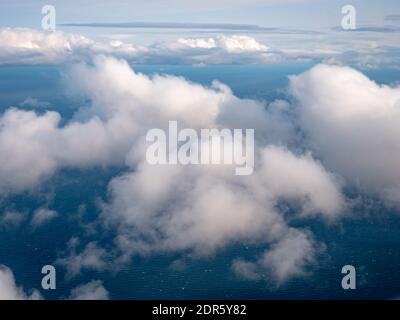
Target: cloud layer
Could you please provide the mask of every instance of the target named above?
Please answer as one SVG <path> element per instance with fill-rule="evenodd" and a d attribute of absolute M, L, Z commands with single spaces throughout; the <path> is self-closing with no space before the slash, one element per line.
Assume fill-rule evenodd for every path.
<path fill-rule="evenodd" d="M 224 85 L 215 83 L 213 88 L 206 88 L 175 77 L 156 76 L 152 78 L 134 73 L 124 61 L 101 57 L 95 60 L 93 65 L 79 65 L 72 70 L 69 76 L 76 89 L 91 101 L 90 108 L 80 111 L 80 116 L 87 119 L 80 125 L 83 131 L 94 118 L 99 122 L 99 132 L 89 130 L 96 139 L 105 138 L 98 144 L 103 146 L 104 154 L 109 154 L 112 145 L 113 161 L 124 158 L 124 163 L 132 169 L 111 181 L 109 188 L 110 197 L 103 207 L 102 217 L 107 224 L 114 226 L 118 234 L 116 241 L 120 256 L 118 261 L 128 261 L 135 254 L 159 254 L 165 252 L 181 252 L 197 258 L 214 254 L 221 248 L 237 243 L 259 243 L 276 248 L 277 255 L 265 253 L 272 264 L 278 264 L 281 256 L 288 255 L 286 262 L 294 266 L 285 266 L 281 274 L 275 273 L 279 279 L 302 274 L 301 269 L 313 261 L 309 256 L 317 255 L 316 243 L 305 230 L 295 229 L 304 244 L 304 248 L 296 259 L 290 260 L 291 250 L 284 251 L 291 242 L 286 238 L 292 229 L 277 206 L 281 200 L 297 206 L 297 218 L 318 217 L 328 220 L 335 220 L 343 214 L 345 202 L 338 179 L 309 154 L 296 154 L 281 146 L 274 144 L 269 135 L 271 128 L 265 127 L 275 119 L 282 121 L 284 136 L 288 135 L 290 127 L 281 116 L 277 116 L 274 103 L 268 106 L 256 101 L 239 99 Z M 144 137 L 148 129 L 156 127 L 165 128 L 170 120 L 177 120 L 180 126 L 197 129 L 210 127 L 223 128 L 253 127 L 260 128 L 257 141 L 255 174 L 245 179 L 234 175 L 232 166 L 207 167 L 197 166 L 152 166 L 146 163 Z M 87 247 L 82 253 L 74 252 L 63 262 L 73 273 L 102 266 L 105 255 L 94 254 L 96 260 L 83 258 L 92 255 L 96 250 Z M 104 158 L 92 152 L 92 164 L 101 163 Z M 109 135 L 119 133 L 115 143 L 108 145 Z M 79 147 L 83 133 L 70 146 Z M 71 123 L 57 131 L 62 131 L 79 124 Z M 279 144 L 287 138 L 278 137 Z"/>
<path fill-rule="evenodd" d="M 176 253 L 195 259 L 209 257 L 230 246 L 239 243 L 261 247 L 263 252 L 249 261 L 237 256 L 231 268 L 239 274 L 252 279 L 270 278 L 280 284 L 293 277 L 304 275 L 307 268 L 315 263 L 324 246 L 308 229 L 292 227 L 291 221 L 314 218 L 333 223 L 348 211 L 346 199 L 342 192 L 345 183 L 356 186 L 363 192 L 378 194 L 391 203 L 400 203 L 400 179 L 397 170 L 399 132 L 396 125 L 400 96 L 398 88 L 377 85 L 355 69 L 320 64 L 305 73 L 290 78 L 289 90 L 294 104 L 281 102 L 267 103 L 236 97 L 226 85 L 216 82 L 210 88 L 195 84 L 178 77 L 164 76 L 149 77 L 133 71 L 126 61 L 100 56 L 89 63 L 81 63 L 71 68 L 66 77 L 70 93 L 83 97 L 88 104 L 78 111 L 72 120 L 61 126 L 61 116 L 55 112 L 38 113 L 14 108 L 8 110 L 0 117 L 0 152 L 7 156 L 0 159 L 0 193 L 11 194 L 31 189 L 63 167 L 85 168 L 103 165 L 127 166 L 127 170 L 110 181 L 108 197 L 102 205 L 100 221 L 116 233 L 113 255 L 116 264 L 129 262 L 134 255 Z M 169 120 L 176 120 L 182 128 L 256 128 L 255 173 L 247 177 L 234 176 L 233 166 L 150 166 L 145 159 L 147 129 L 166 128 Z M 94 242 L 87 243 L 80 252 L 76 243 L 71 241 L 67 254 L 57 262 L 65 266 L 70 276 L 78 275 L 82 270 L 104 270 L 108 268 L 109 252 Z M 269 50 L 240 37 L 229 49 L 243 51 L 241 40 L 255 50 Z M 220 46 L 214 41 L 182 42 L 183 46 Z M 46 212 L 34 214 L 39 225 L 55 215 Z M 295 149 L 290 147 L 297 141 L 296 130 L 303 131 L 305 139 Z M 107 297 L 97 283 L 93 290 L 98 296 Z M 293 210 L 289 213 L 280 207 L 283 202 Z"/>
<path fill-rule="evenodd" d="M 176 39 L 167 37 L 145 45 L 139 45 L 129 32 L 105 34 L 95 41 L 84 36 L 59 31 L 53 32 L 44 32 L 31 29 L 17 28 L 0 28 L 0 65 L 14 64 L 58 64 L 68 62 L 86 61 L 90 62 L 93 55 L 106 54 L 127 60 L 131 63 L 140 64 L 183 64 L 194 65 L 268 63 L 285 62 L 285 61 L 325 63 L 343 65 L 349 64 L 366 68 L 374 68 L 381 65 L 400 66 L 398 55 L 399 50 L 397 30 L 392 28 L 389 32 L 381 32 L 377 38 L 376 33 L 378 28 L 369 28 L 360 26 L 356 31 L 348 32 L 335 28 L 327 33 L 315 32 L 300 32 L 269 29 L 245 33 L 241 32 L 224 34 L 213 32 L 207 37 L 203 35 L 199 36 L 188 35 Z"/>

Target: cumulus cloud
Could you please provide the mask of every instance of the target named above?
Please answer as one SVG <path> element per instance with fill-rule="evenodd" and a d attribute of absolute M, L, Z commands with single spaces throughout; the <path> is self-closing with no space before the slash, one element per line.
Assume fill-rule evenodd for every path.
<path fill-rule="evenodd" d="M 71 121 L 61 126 L 59 113 L 49 112 L 39 115 L 31 111 L 9 110 L 0 118 L 0 149 L 14 159 L 0 166 L 0 187 L 16 192 L 35 185 L 61 167 L 84 167 L 103 164 L 127 165 L 130 170 L 113 179 L 109 186 L 109 196 L 102 208 L 102 221 L 117 230 L 116 245 L 121 254 L 117 261 L 123 262 L 138 254 L 159 254 L 165 252 L 175 252 L 187 254 L 193 257 L 205 257 L 217 253 L 220 249 L 236 243 L 257 243 L 265 246 L 266 255 L 274 248 L 268 259 L 274 265 L 279 264 L 284 253 L 294 242 L 286 239 L 293 231 L 278 205 L 282 200 L 296 207 L 296 219 L 313 216 L 328 220 L 334 220 L 342 215 L 345 205 L 340 183 L 336 176 L 328 171 L 310 154 L 295 153 L 280 145 L 287 139 L 268 133 L 281 132 L 283 136 L 290 135 L 292 128 L 283 114 L 277 111 L 288 107 L 282 101 L 270 104 L 235 97 L 228 87 L 216 81 L 210 89 L 180 78 L 168 76 L 149 77 L 134 72 L 126 62 L 111 58 L 99 57 L 89 64 L 80 64 L 71 69 L 66 79 L 70 84 L 70 92 L 84 96 L 90 105 L 80 110 Z M 253 128 L 257 130 L 254 174 L 248 177 L 234 176 L 233 166 L 151 166 L 145 159 L 145 137 L 148 130 L 156 127 L 165 129 L 169 120 L 176 120 L 182 128 Z M 66 267 L 69 277 L 78 274 L 84 269 L 103 270 L 107 267 L 108 252 L 92 241 L 79 251 L 76 241 L 71 241 L 67 255 L 56 261 Z M 289 276 L 301 275 L 306 263 L 311 263 L 315 245 L 311 236 L 300 237 L 303 250 L 298 250 L 298 255 L 282 267 Z M 276 132 L 276 123 L 287 123 Z"/>
<path fill-rule="evenodd" d="M 120 54 L 125 56 L 126 58 L 135 56 L 142 48 L 137 48 L 129 44 L 119 43 L 103 44 L 97 43 L 83 36 L 74 34 L 65 33 L 60 31 L 52 32 L 45 32 L 24 28 L 0 28 L 0 56 L 1 64 L 55 64 L 64 62 L 85 60 L 89 58 L 94 54 L 103 54 L 112 53 L 117 56 Z"/>
<path fill-rule="evenodd" d="M 269 47 L 259 42 L 253 37 L 241 35 L 233 35 L 229 36 L 221 35 L 207 38 L 181 38 L 175 41 L 166 42 L 162 42 L 153 46 L 153 50 L 148 53 L 147 59 L 158 61 L 168 61 L 176 63 L 183 63 L 194 64 L 198 63 L 209 64 L 234 63 L 256 63 L 276 61 L 278 57 L 270 51 Z"/>
<path fill-rule="evenodd" d="M 71 291 L 69 299 L 72 300 L 109 300 L 109 295 L 108 291 L 104 288 L 102 281 L 98 280 L 94 280 L 90 282 L 82 285 L 80 285 L 73 289 Z"/>
<path fill-rule="evenodd" d="M 80 242 L 78 238 L 72 238 L 68 244 L 68 250 L 65 256 L 58 258 L 55 263 L 61 265 L 65 267 L 67 271 L 67 277 L 71 278 L 80 274 L 84 270 L 92 270 L 101 271 L 106 269 L 108 265 L 107 260 L 109 255 L 105 249 L 99 247 L 96 242 L 90 242 L 85 246 L 81 252 L 77 253 L 77 248 Z"/>
<path fill-rule="evenodd" d="M 186 252 L 197 257 L 213 254 L 223 247 L 237 242 L 275 244 L 286 241 L 285 235 L 291 229 L 276 206 L 279 201 L 295 202 L 301 208 L 298 217 L 314 215 L 329 219 L 335 219 L 343 213 L 344 201 L 340 191 L 340 184 L 335 176 L 326 171 L 321 164 L 310 155 L 296 155 L 285 148 L 267 144 L 272 142 L 261 139 L 256 155 L 258 164 L 255 174 L 247 179 L 234 176 L 229 168 L 220 167 L 216 171 L 209 167 L 151 166 L 145 161 L 142 143 L 135 144 L 127 155 L 126 164 L 132 167 L 132 171 L 113 179 L 109 187 L 110 201 L 104 205 L 103 218 L 118 229 L 117 243 L 124 256 L 120 259 L 129 259 L 130 255 L 169 252 Z M 112 108 L 116 105 L 128 105 L 126 94 L 134 91 L 135 104 L 141 103 L 148 107 L 156 108 L 158 112 L 150 113 L 145 109 L 137 117 L 146 116 L 136 134 L 141 135 L 151 114 L 151 124 L 164 128 L 168 120 L 178 118 L 183 125 L 193 128 L 226 126 L 231 127 L 239 123 L 232 120 L 244 117 L 243 125 L 250 125 L 259 115 L 268 119 L 268 108 L 253 101 L 237 99 L 225 86 L 216 83 L 214 91 L 174 78 L 157 77 L 151 80 L 141 75 L 135 86 L 129 86 L 131 72 L 127 66 L 113 60 L 114 68 L 82 67 L 78 78 L 88 85 L 78 86 L 85 89 L 88 96 L 95 99 L 95 105 Z M 108 79 L 108 90 L 103 89 L 102 78 Z M 237 112 L 235 117 L 228 117 L 230 111 Z M 294 258 L 293 265 L 303 265 Z M 98 88 L 91 85 L 95 78 Z M 201 108 L 202 112 L 196 113 L 196 108 Z M 303 254 L 311 252 L 304 249 Z M 311 259 L 305 259 L 304 265 Z M 294 266 L 292 270 L 300 270 Z M 246 116 L 248 109 L 251 114 Z M 173 91 L 163 91 L 167 88 Z M 179 90 L 179 95 L 173 92 Z M 193 117 L 193 112 L 199 116 Z M 153 95 L 142 94 L 149 92 Z"/>
<path fill-rule="evenodd" d="M 81 111 L 80 117 L 86 120 L 72 122 L 63 127 L 59 126 L 60 115 L 51 111 L 39 116 L 32 112 L 11 109 L 3 117 L 2 147 L 7 148 L 8 154 L 14 154 L 13 170 L 4 168 L 3 175 L 9 177 L 7 186 L 21 187 L 39 182 L 42 175 L 48 175 L 61 166 L 79 166 L 124 160 L 134 170 L 112 180 L 110 187 L 110 202 L 104 206 L 104 220 L 116 224 L 118 231 L 117 244 L 125 256 L 167 251 L 189 251 L 195 256 L 208 255 L 227 245 L 242 241 L 247 242 L 280 243 L 289 228 L 284 218 L 275 207 L 278 201 L 294 202 L 301 207 L 299 217 L 306 215 L 319 215 L 326 218 L 335 218 L 342 213 L 344 201 L 340 193 L 340 186 L 334 177 L 309 155 L 296 155 L 284 148 L 267 144 L 273 142 L 266 139 L 260 139 L 256 154 L 258 165 L 255 174 L 248 179 L 236 178 L 228 167 L 215 170 L 208 167 L 164 167 L 150 166 L 144 159 L 144 137 L 147 130 L 155 126 L 163 128 L 171 118 L 178 121 L 181 125 L 196 129 L 204 127 L 235 127 L 239 125 L 252 127 L 259 122 L 261 136 L 268 136 L 268 129 L 263 128 L 262 119 L 268 119 L 271 113 L 268 106 L 254 101 L 237 99 L 226 86 L 216 83 L 213 88 L 205 88 L 179 78 L 156 76 L 152 79 L 140 74 L 134 73 L 126 63 L 108 58 L 97 58 L 93 66 L 79 65 L 72 70 L 69 77 L 76 88 L 93 102 L 91 107 Z M 79 254 L 73 245 L 67 257 L 61 258 L 58 262 L 66 266 L 70 275 L 78 274 L 82 269 L 104 268 L 106 252 L 91 242 Z M 26 173 L 18 180 L 18 174 L 29 163 L 35 163 L 30 168 L 31 175 Z"/>
<path fill-rule="evenodd" d="M 125 163 L 131 170 L 112 180 L 109 186 L 109 197 L 103 207 L 102 219 L 117 230 L 116 244 L 122 255 L 119 260 L 128 261 L 134 254 L 159 254 L 165 252 L 181 252 L 197 258 L 215 254 L 221 248 L 237 243 L 260 243 L 265 247 L 262 257 L 253 262 L 237 260 L 232 269 L 259 279 L 268 269 L 278 283 L 297 275 L 303 275 L 305 266 L 314 263 L 320 245 L 308 231 L 292 228 L 284 213 L 280 212 L 278 204 L 283 201 L 294 206 L 296 219 L 318 217 L 332 222 L 346 212 L 346 201 L 341 192 L 344 183 L 348 182 L 366 192 L 378 193 L 389 202 L 399 203 L 399 178 L 397 174 L 398 114 L 399 88 L 378 85 L 356 70 L 344 67 L 319 65 L 300 75 L 291 77 L 289 91 L 296 101 L 297 126 L 306 133 L 302 148 L 313 152 L 292 152 L 286 145 L 294 130 L 282 111 L 290 107 L 284 102 L 269 104 L 236 98 L 229 88 L 219 83 L 214 83 L 212 88 L 206 88 L 180 78 L 165 76 L 148 77 L 134 72 L 125 62 L 109 58 L 99 57 L 91 65 L 81 64 L 70 72 L 69 79 L 77 92 L 90 100 L 92 105 L 78 113 L 75 121 L 55 130 L 63 132 L 79 126 L 81 135 L 69 133 L 65 150 L 85 150 L 79 146 L 87 132 L 97 139 L 100 152 L 86 157 L 83 151 L 69 152 L 63 157 L 54 157 L 56 164 L 73 165 L 104 163 Z M 229 168 L 221 167 L 216 170 L 210 167 L 150 166 L 144 159 L 144 135 L 148 129 L 156 127 L 165 128 L 170 119 L 176 120 L 184 127 L 198 129 L 203 127 L 256 128 L 255 173 L 243 179 L 234 176 Z M 77 269 L 102 267 L 106 254 L 92 244 L 91 250 L 75 251 L 69 260 Z M 90 251 L 97 252 L 94 264 L 81 263 Z M 29 114 L 32 118 L 42 120 L 53 115 L 47 113 L 41 116 Z M 97 123 L 95 127 L 89 130 L 91 122 Z M 76 152 L 80 159 L 71 159 Z M 273 132 L 281 132 L 273 138 Z M 111 149 L 113 158 L 108 158 Z"/>
<path fill-rule="evenodd" d="M 120 39 L 114 39 L 109 42 L 96 42 L 82 35 L 67 33 L 61 31 L 47 32 L 24 28 L 0 28 L 0 64 L 58 64 L 68 62 L 91 61 L 92 55 L 106 54 L 125 59 L 132 63 L 159 64 L 219 64 L 234 63 L 238 64 L 251 63 L 262 63 L 279 61 L 286 58 L 292 59 L 301 58 L 319 58 L 326 55 L 326 50 L 321 52 L 313 48 L 301 52 L 289 49 L 272 49 L 252 36 L 248 35 L 227 35 L 221 34 L 206 38 L 179 38 L 175 40 L 164 40 L 143 46 L 124 42 Z"/>
<path fill-rule="evenodd" d="M 175 119 L 183 126 L 198 128 L 206 128 L 212 126 L 218 116 L 225 123 L 236 121 L 238 125 L 244 125 L 255 121 L 257 125 L 264 133 L 274 131 L 263 127 L 262 118 L 271 123 L 280 119 L 273 110 L 273 115 L 268 121 L 268 113 L 263 111 L 264 105 L 251 100 L 241 100 L 234 96 L 228 87 L 216 82 L 209 88 L 190 83 L 180 77 L 156 76 L 150 78 L 132 70 L 127 63 L 110 58 L 99 57 L 94 60 L 93 68 L 83 64 L 78 65 L 71 69 L 67 79 L 71 86 L 71 92 L 91 98 L 91 107 L 83 108 L 72 121 L 63 126 L 60 125 L 61 117 L 59 113 L 52 111 L 39 114 L 34 111 L 25 111 L 14 108 L 8 109 L 0 118 L 0 153 L 6 156 L 0 158 L 0 193 L 17 192 L 33 188 L 60 168 L 69 166 L 83 168 L 94 165 L 123 164 L 126 155 L 138 138 L 144 135 L 147 129 L 155 127 L 165 127 L 167 123 L 166 119 Z M 243 116 L 240 122 L 229 116 L 229 109 L 240 109 Z M 249 113 L 244 112 L 248 106 Z"/>
<path fill-rule="evenodd" d="M 222 35 L 206 39 L 189 39 L 181 38 L 176 41 L 156 43 L 147 47 L 135 45 L 118 40 L 113 40 L 109 43 L 99 43 L 80 35 L 65 33 L 60 31 L 46 32 L 23 28 L 0 28 L 0 57 L 1 64 L 54 64 L 67 62 L 90 61 L 92 56 L 98 54 L 110 54 L 116 57 L 123 58 L 138 63 L 162 63 L 171 62 L 174 58 L 176 63 L 221 63 L 234 62 L 238 63 L 249 62 L 258 62 L 271 60 L 271 55 L 267 53 L 268 47 L 258 42 L 252 37 L 239 35 L 227 36 Z"/>
<path fill-rule="evenodd" d="M 310 148 L 319 156 L 330 169 L 342 175 L 355 187 L 362 191 L 379 194 L 388 201 L 400 204 L 400 173 L 398 169 L 398 160 L 400 156 L 400 129 L 398 125 L 400 118 L 400 87 L 396 86 L 379 85 L 371 80 L 361 73 L 351 68 L 323 65 L 319 65 L 298 76 L 293 76 L 290 81 L 290 89 L 298 104 L 298 111 L 302 127 L 307 133 Z"/>
<path fill-rule="evenodd" d="M 233 262 L 232 267 L 233 271 L 238 275 L 246 279 L 253 280 L 258 280 L 262 278 L 270 280 L 272 274 L 272 280 L 279 285 L 291 278 L 295 276 L 307 275 L 306 267 L 314 264 L 317 255 L 324 247 L 315 241 L 310 233 L 294 229 L 290 229 L 282 240 L 275 244 L 268 250 L 267 250 L 254 262 L 238 259 Z"/>
<path fill-rule="evenodd" d="M 253 38 L 248 36 L 239 35 L 235 35 L 229 36 L 219 35 L 221 36 L 206 38 L 180 38 L 175 42 L 167 43 L 165 46 L 169 49 L 174 50 L 197 49 L 219 49 L 225 51 L 225 53 L 233 53 L 256 52 L 265 52 L 269 50 L 268 47 L 258 42 Z"/>
<path fill-rule="evenodd" d="M 344 200 L 340 190 L 340 180 L 332 174 L 326 171 L 324 167 L 309 154 L 298 156 L 293 155 L 290 151 L 280 148 L 274 146 L 270 146 L 262 151 L 263 162 L 260 165 L 260 172 L 255 176 L 269 191 L 274 196 L 288 200 L 293 199 L 302 199 L 303 215 L 323 214 L 326 219 L 334 219 L 343 213 L 343 208 Z"/>
<path fill-rule="evenodd" d="M 295 275 L 303 274 L 305 271 L 305 267 L 314 260 L 315 256 L 316 246 L 312 239 L 304 232 L 292 231 L 292 230 L 285 235 L 284 239 L 272 247 L 272 249 L 268 251 L 263 255 L 261 264 L 266 268 L 272 271 L 279 282 L 282 282 Z"/>
<path fill-rule="evenodd" d="M 344 200 L 340 193 L 340 185 L 324 168 L 309 156 L 296 156 L 284 148 L 273 146 L 269 146 L 261 150 L 255 173 L 248 178 L 232 177 L 232 172 L 225 170 L 210 170 L 198 168 L 156 167 L 141 163 L 135 171 L 114 179 L 110 185 L 111 202 L 105 208 L 106 219 L 117 224 L 118 232 L 118 243 L 121 251 L 126 255 L 145 254 L 167 252 L 186 252 L 195 257 L 209 256 L 216 253 L 220 248 L 237 243 L 259 243 L 279 248 L 276 259 L 270 258 L 276 266 L 284 260 L 289 264 L 281 267 L 288 276 L 302 275 L 301 270 L 307 263 L 311 263 L 315 245 L 311 236 L 297 237 L 295 241 L 288 241 L 287 234 L 293 232 L 276 206 L 280 200 L 296 201 L 300 208 L 297 212 L 298 218 L 308 215 L 317 215 L 329 219 L 335 219 L 344 212 Z M 298 258 L 288 259 L 292 254 L 290 245 L 301 239 L 304 250 L 297 250 Z M 287 253 L 287 259 L 277 259 Z M 278 276 L 284 280 L 286 276 Z M 157 179 L 161 175 L 163 179 Z"/>
<path fill-rule="evenodd" d="M 238 276 L 244 279 L 249 280 L 259 280 L 263 277 L 262 276 L 256 263 L 248 261 L 238 258 L 233 261 L 232 264 L 231 268 L 234 273 Z"/>
<path fill-rule="evenodd" d="M 34 186 L 45 177 L 51 174 L 56 170 L 58 163 L 58 148 L 56 145 L 63 130 L 59 130 L 58 126 L 60 119 L 60 114 L 53 112 L 47 112 L 43 115 L 38 115 L 32 111 L 24 111 L 16 109 L 8 109 L 0 119 L 0 146 L 1 154 L 4 155 L 1 159 L 0 174 L 1 178 L 0 187 L 0 192 L 19 192 Z"/>
<path fill-rule="evenodd" d="M 26 218 L 26 214 L 25 213 L 13 210 L 5 210 L 0 217 L 0 226 L 8 228 L 18 227 L 25 219 Z"/>
<path fill-rule="evenodd" d="M 60 125 L 61 116 L 57 113 L 48 111 L 40 115 L 32 111 L 24 111 L 13 108 L 7 110 L 0 118 L 0 153 L 5 156 L 0 158 L 0 192 L 19 192 L 33 187 L 45 178 L 53 174 L 59 167 L 68 166 L 84 167 L 89 165 L 122 163 L 135 138 L 135 133 L 140 126 L 153 126 L 157 124 L 157 111 L 161 111 L 160 116 L 176 118 L 183 121 L 191 117 L 192 111 L 202 115 L 197 118 L 198 126 L 207 126 L 209 120 L 216 116 L 217 107 L 224 97 L 223 92 L 208 90 L 198 85 L 191 85 L 181 78 L 167 77 L 155 77 L 154 80 L 133 72 L 126 63 L 111 59 L 100 58 L 95 61 L 96 68 L 92 70 L 81 65 L 71 71 L 72 82 L 79 87 L 82 94 L 98 92 L 92 97 L 95 107 L 86 111 L 88 119 L 80 121 L 73 121 L 62 127 Z M 174 104 L 168 103 L 176 94 L 181 98 Z M 209 111 L 200 112 L 203 104 L 209 105 Z M 146 117 L 151 117 L 152 123 L 146 123 Z M 115 96 L 125 101 L 114 100 Z M 96 107 L 96 100 L 102 103 Z M 93 82 L 98 75 L 98 81 Z M 154 90 L 159 92 L 154 96 Z"/>
<path fill-rule="evenodd" d="M 20 287 L 16 284 L 14 276 L 12 270 L 7 267 L 3 265 L 0 265 L 0 300 L 36 300 L 41 299 L 40 293 L 35 289 L 30 292 L 31 293 L 26 293 L 22 287 Z"/>
<path fill-rule="evenodd" d="M 57 211 L 51 210 L 44 208 L 38 208 L 33 214 L 31 221 L 31 225 L 35 228 L 39 227 L 55 218 L 59 215 Z"/>

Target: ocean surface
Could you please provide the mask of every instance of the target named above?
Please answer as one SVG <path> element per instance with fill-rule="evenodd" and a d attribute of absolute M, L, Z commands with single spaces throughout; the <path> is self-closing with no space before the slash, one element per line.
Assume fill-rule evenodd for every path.
<path fill-rule="evenodd" d="M 40 291 L 46 299 L 60 299 L 68 297 L 71 288 L 94 279 L 101 279 L 113 299 L 338 299 L 392 299 L 400 296 L 400 211 L 376 205 L 372 207 L 357 207 L 352 215 L 335 224 L 327 225 L 314 220 L 297 222 L 297 226 L 308 227 L 315 235 L 316 239 L 325 243 L 326 249 L 318 258 L 318 263 L 309 270 L 306 276 L 278 286 L 268 281 L 250 281 L 239 278 L 230 269 L 231 261 L 238 256 L 253 258 L 261 251 L 258 247 L 232 246 L 218 252 L 215 257 L 191 261 L 184 270 L 176 270 L 170 266 L 180 256 L 175 254 L 146 257 L 135 257 L 129 266 L 113 272 L 85 272 L 72 279 L 67 279 L 64 268 L 57 267 L 57 291 Z M 17 283 L 25 288 L 40 288 L 41 276 L 40 271 L 43 265 L 52 264 L 67 245 L 69 238 L 77 236 L 83 239 L 82 244 L 95 238 L 85 235 L 78 222 L 82 204 L 86 204 L 84 220 L 95 222 L 99 211 L 96 205 L 97 199 L 107 199 L 107 185 L 111 178 L 122 172 L 123 168 L 96 168 L 88 170 L 62 170 L 43 184 L 37 192 L 29 192 L 0 200 L 0 216 L 7 208 L 23 212 L 30 212 L 50 201 L 50 208 L 59 212 L 61 217 L 34 231 L 25 220 L 19 228 L 0 226 L 0 262 L 13 270 Z M 132 66 L 136 71 L 148 74 L 172 74 L 209 86 L 214 79 L 230 86 L 236 96 L 270 101 L 286 97 L 285 90 L 288 75 L 300 73 L 310 68 L 310 64 L 277 65 L 251 65 L 247 66 L 233 65 L 198 67 L 186 66 Z M 79 106 L 64 92 L 62 76 L 67 66 L 0 66 L 0 113 L 11 106 L 30 109 L 23 101 L 29 97 L 50 103 L 50 109 L 59 111 L 65 119 L 70 118 Z M 379 69 L 362 71 L 378 83 L 393 84 L 400 80 L 400 71 Z M 341 285 L 341 267 L 352 263 L 357 269 L 357 290 L 342 290 Z M 98 240 L 106 246 L 112 243 L 112 234 L 105 234 Z M 36 107 L 37 112 L 43 112 L 44 108 Z"/>

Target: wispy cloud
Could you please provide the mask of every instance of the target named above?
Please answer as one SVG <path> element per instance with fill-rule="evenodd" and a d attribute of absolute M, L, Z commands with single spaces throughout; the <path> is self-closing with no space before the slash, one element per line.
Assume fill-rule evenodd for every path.
<path fill-rule="evenodd" d="M 264 33 L 266 32 L 271 33 L 305 34 L 322 34 L 318 31 L 308 30 L 301 30 L 286 28 L 265 27 L 257 25 L 249 24 L 219 23 L 205 23 L 171 22 L 120 22 L 116 23 L 100 22 L 93 22 L 89 23 L 67 23 L 59 24 L 59 26 L 76 27 L 110 28 L 123 28 L 146 29 L 175 29 L 198 30 L 228 31 L 242 31 Z"/>
<path fill-rule="evenodd" d="M 400 14 L 393 14 L 385 16 L 385 20 L 390 21 L 400 21 Z"/>
<path fill-rule="evenodd" d="M 399 26 L 389 25 L 385 25 L 381 26 L 358 26 L 356 29 L 352 30 L 343 30 L 343 28 L 339 26 L 333 28 L 331 29 L 335 31 L 352 32 L 370 32 L 385 33 L 389 33 L 400 32 L 400 28 Z"/>

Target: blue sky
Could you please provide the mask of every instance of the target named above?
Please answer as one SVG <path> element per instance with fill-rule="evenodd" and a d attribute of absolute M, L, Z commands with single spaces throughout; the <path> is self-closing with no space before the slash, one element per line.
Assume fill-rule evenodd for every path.
<path fill-rule="evenodd" d="M 295 0 L 273 1 L 268 0 L 234 1 L 188 1 L 178 0 L 166 1 L 162 0 L 138 1 L 129 1 L 125 0 L 117 1 L 92 0 L 82 1 L 43 1 L 39 0 L 25 1 L 20 0 L 14 1 L 6 0 L 1 3 L 0 22 L 2 26 L 14 26 L 36 28 L 40 28 L 40 12 L 42 5 L 51 4 L 57 8 L 58 23 L 89 22 L 128 22 L 137 21 L 160 22 L 207 22 L 256 24 L 267 27 L 289 27 L 304 28 L 316 30 L 335 26 L 340 24 L 341 15 L 340 10 L 343 5 L 352 3 L 357 9 L 359 22 L 363 24 L 383 24 L 385 15 L 400 13 L 399 2 L 395 0 L 385 0 L 383 6 L 380 0 L 355 0 L 351 1 L 325 0 Z"/>

